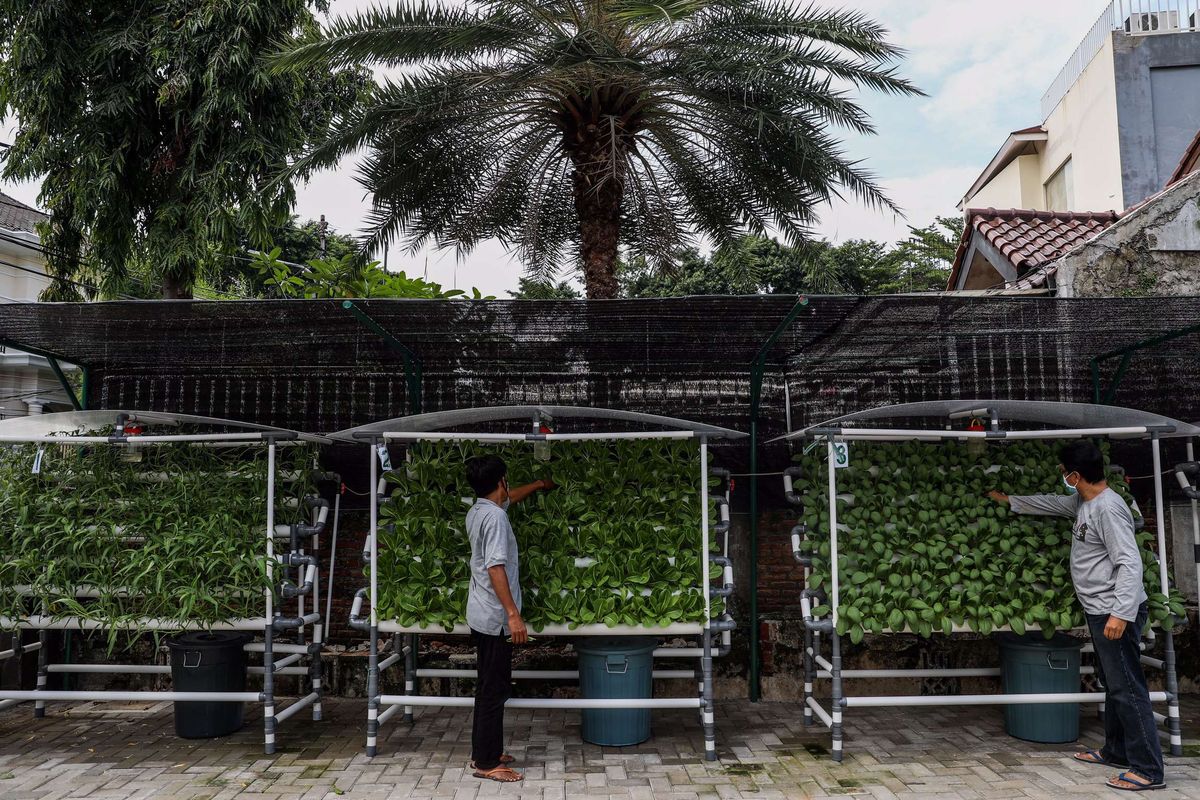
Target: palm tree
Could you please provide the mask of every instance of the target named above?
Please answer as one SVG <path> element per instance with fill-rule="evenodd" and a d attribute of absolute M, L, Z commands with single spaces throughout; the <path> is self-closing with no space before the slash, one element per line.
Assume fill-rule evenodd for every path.
<path fill-rule="evenodd" d="M 396 8 L 371 10 L 332 22 L 322 38 L 280 55 L 277 68 L 362 64 L 397 69 L 364 106 L 341 119 L 330 139 L 306 154 L 297 168 L 333 167 L 345 154 L 366 149 L 358 178 L 372 198 L 367 250 L 400 238 L 413 250 L 429 244 L 466 251 L 492 236 L 516 250 L 535 279 L 551 279 L 571 259 L 581 269 L 589 298 L 609 298 L 617 294 L 615 267 L 620 246 L 659 265 L 699 235 L 721 245 L 744 233 L 778 232 L 793 242 L 803 239 L 822 204 L 846 194 L 875 207 L 896 210 L 866 171 L 843 154 L 836 131 L 875 132 L 866 112 L 849 95 L 857 88 L 912 95 L 920 90 L 895 72 L 900 53 L 883 28 L 857 12 L 797 8 L 787 0 L 501 0 L 459 6 L 408 1 Z"/>

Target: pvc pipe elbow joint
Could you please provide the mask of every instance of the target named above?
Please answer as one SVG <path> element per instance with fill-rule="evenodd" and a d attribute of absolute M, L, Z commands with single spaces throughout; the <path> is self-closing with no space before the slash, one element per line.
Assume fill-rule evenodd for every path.
<path fill-rule="evenodd" d="M 1175 475 L 1181 490 L 1186 497 L 1193 500 L 1200 500 L 1200 480 L 1198 480 L 1198 486 L 1193 486 L 1189 477 L 1190 476 L 1200 479 L 1200 461 L 1187 462 L 1176 465 L 1175 470 Z"/>
<path fill-rule="evenodd" d="M 790 504 L 803 508 L 803 501 L 801 497 L 794 492 L 794 480 L 802 477 L 803 471 L 800 466 L 793 466 L 784 470 L 783 475 L 785 500 Z"/>

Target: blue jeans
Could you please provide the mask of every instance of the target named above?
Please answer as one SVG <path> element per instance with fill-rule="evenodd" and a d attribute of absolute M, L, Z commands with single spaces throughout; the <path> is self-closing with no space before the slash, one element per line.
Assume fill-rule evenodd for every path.
<path fill-rule="evenodd" d="M 1105 741 L 1101 754 L 1105 760 L 1118 764 L 1128 764 L 1131 770 L 1155 783 L 1164 781 L 1163 758 L 1147 684 L 1140 660 L 1141 652 L 1139 646 L 1142 631 L 1148 616 L 1148 605 L 1144 603 L 1138 609 L 1136 620 L 1127 624 L 1121 639 L 1108 640 L 1103 632 L 1110 615 L 1086 615 L 1094 646 L 1097 664 L 1097 675 L 1107 691 L 1104 717 Z"/>

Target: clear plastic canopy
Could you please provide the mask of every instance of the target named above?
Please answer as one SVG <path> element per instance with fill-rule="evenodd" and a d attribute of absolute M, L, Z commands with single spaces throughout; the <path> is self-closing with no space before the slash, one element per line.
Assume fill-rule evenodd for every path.
<path fill-rule="evenodd" d="M 886 420 L 900 422 L 915 420 L 937 421 L 943 429 L 951 421 L 978 416 L 989 421 L 987 435 L 996 438 L 1032 430 L 1032 426 L 1045 426 L 1062 435 L 1082 434 L 1120 438 L 1145 438 L 1155 434 L 1163 438 L 1200 436 L 1200 427 L 1153 413 L 1121 407 L 1081 403 L 1013 400 L 978 399 L 931 401 L 883 406 L 840 416 L 789 434 L 776 440 L 792 440 L 830 433 L 862 433 L 871 431 L 872 427 L 858 424 Z M 899 424 L 891 429 L 930 435 L 944 433 L 926 424 L 920 428 Z M 990 422 L 991 418 L 999 422 L 993 431 Z"/>
<path fill-rule="evenodd" d="M 376 422 L 331 434 L 329 438 L 345 441 L 356 441 L 376 435 L 403 432 L 434 432 L 469 426 L 476 427 L 491 423 L 527 421 L 531 424 L 536 420 L 553 423 L 571 419 L 648 426 L 718 439 L 744 438 L 746 434 L 726 428 L 658 415 L 610 409 L 564 406 L 530 405 L 459 409 L 408 416 Z"/>
<path fill-rule="evenodd" d="M 274 435 L 289 439 L 313 442 L 328 442 L 322 437 L 282 428 L 219 418 L 161 412 L 114 409 L 103 409 L 31 415 L 0 420 L 0 440 L 15 441 L 22 439 L 34 440 L 47 437 L 70 438 L 77 432 L 113 430 L 122 416 L 125 420 L 146 423 L 154 427 L 182 427 L 211 428 L 214 439 L 222 433 L 236 434 L 242 439 L 247 434 L 260 434 L 259 439 Z M 155 440 L 173 435 L 155 432 Z"/>

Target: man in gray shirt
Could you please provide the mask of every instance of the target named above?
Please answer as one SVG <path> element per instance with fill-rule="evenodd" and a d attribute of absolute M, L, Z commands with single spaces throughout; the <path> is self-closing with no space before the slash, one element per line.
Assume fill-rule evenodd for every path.
<path fill-rule="evenodd" d="M 1107 486 L 1103 455 L 1093 442 L 1079 439 L 1064 446 L 1060 455 L 1063 480 L 1070 494 L 1010 496 L 994 491 L 988 495 L 1000 503 L 1008 503 L 1014 513 L 1064 516 L 1074 520 L 1070 562 L 1073 584 L 1088 621 L 1098 665 L 1098 673 L 1106 692 L 1104 747 L 1075 754 L 1076 761 L 1130 769 L 1108 780 L 1108 787 L 1132 792 L 1165 787 L 1163 759 L 1147 685 L 1140 659 L 1140 638 L 1148 613 L 1141 555 L 1135 538 L 1133 516 L 1123 499 Z"/>
<path fill-rule="evenodd" d="M 553 480 L 545 479 L 510 490 L 507 479 L 505 462 L 496 455 L 471 458 L 466 465 L 468 480 L 478 498 L 467 514 L 466 525 L 471 545 L 471 576 L 466 612 L 466 618 L 477 652 L 477 676 L 472 735 L 472 767 L 475 777 L 503 782 L 518 782 L 524 777 L 509 766 L 515 759 L 503 753 L 503 729 L 504 707 L 510 695 L 513 644 L 524 644 L 529 638 L 521 613 L 521 595 L 518 545 L 506 512 L 511 503 L 517 503 L 536 491 L 555 488 Z"/>

